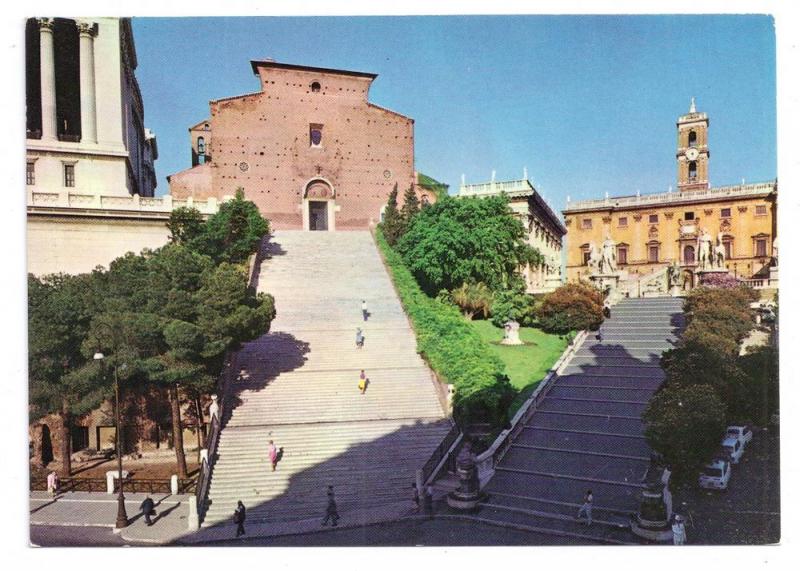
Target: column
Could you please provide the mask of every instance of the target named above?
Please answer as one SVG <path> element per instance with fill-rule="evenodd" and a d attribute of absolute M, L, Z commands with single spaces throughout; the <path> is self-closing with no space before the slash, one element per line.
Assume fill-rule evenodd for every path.
<path fill-rule="evenodd" d="M 88 143 L 97 143 L 96 108 L 95 83 L 94 48 L 95 25 L 90 22 L 78 22 L 79 39 L 80 81 L 81 129 L 81 141 Z"/>
<path fill-rule="evenodd" d="M 55 21 L 51 18 L 38 18 L 40 34 L 40 71 L 41 85 L 42 141 L 57 141 L 56 94 L 53 28 Z"/>

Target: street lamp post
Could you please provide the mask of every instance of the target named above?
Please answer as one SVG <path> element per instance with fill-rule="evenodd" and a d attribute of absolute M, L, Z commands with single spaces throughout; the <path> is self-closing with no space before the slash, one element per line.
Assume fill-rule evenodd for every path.
<path fill-rule="evenodd" d="M 115 400 L 116 448 L 119 487 L 118 494 L 118 505 L 115 528 L 119 530 L 128 526 L 128 519 L 125 506 L 125 499 L 123 491 L 122 451 L 121 432 L 120 409 L 119 383 L 117 367 L 115 363 L 114 368 Z M 95 360 L 103 361 L 105 357 L 102 352 L 99 351 L 93 355 Z"/>

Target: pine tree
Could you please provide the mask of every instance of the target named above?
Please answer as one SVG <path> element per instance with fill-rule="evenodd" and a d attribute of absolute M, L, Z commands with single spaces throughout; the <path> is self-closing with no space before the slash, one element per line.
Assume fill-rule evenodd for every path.
<path fill-rule="evenodd" d="M 397 200 L 398 188 L 396 183 L 393 190 L 390 194 L 384 214 L 382 225 L 382 229 L 388 243 L 393 247 L 402 234 L 404 229 L 403 219 L 397 207 Z"/>
<path fill-rule="evenodd" d="M 403 205 L 401 211 L 401 215 L 403 222 L 403 234 L 409 228 L 413 219 L 420 210 L 420 203 L 413 186 L 411 184 L 408 189 L 405 191 Z"/>

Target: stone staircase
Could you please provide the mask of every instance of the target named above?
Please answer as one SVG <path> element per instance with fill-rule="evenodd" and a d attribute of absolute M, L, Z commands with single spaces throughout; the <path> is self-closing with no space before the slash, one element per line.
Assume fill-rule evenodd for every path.
<path fill-rule="evenodd" d="M 611 315 L 600 328 L 600 339 L 591 333 L 553 383 L 547 394 L 496 468 L 496 472 L 485 488 L 488 495 L 479 510 L 478 517 L 506 525 L 537 528 L 580 537 L 585 540 L 609 543 L 636 543 L 637 539 L 630 530 L 629 520 L 638 508 L 638 498 L 648 466 L 651 451 L 644 438 L 641 416 L 649 400 L 665 378 L 658 362 L 663 351 L 673 346 L 683 326 L 682 298 L 643 298 L 624 300 L 612 308 Z M 593 524 L 590 528 L 574 519 L 587 489 L 594 494 Z"/>
<path fill-rule="evenodd" d="M 327 502 L 327 485 L 334 485 L 339 512 L 345 521 L 359 520 L 361 512 L 410 506 L 411 482 L 451 427 L 441 406 L 430 372 L 416 351 L 416 341 L 369 232 L 322 232 L 277 231 L 266 244 L 257 284 L 258 289 L 275 296 L 277 315 L 268 334 L 246 345 L 237 356 L 237 366 L 245 368 L 247 375 L 231 384 L 209 494 L 210 503 L 202 525 L 206 527 L 230 520 L 238 499 L 246 505 L 248 521 L 288 522 L 322 518 Z M 276 471 L 272 473 L 266 453 L 269 439 L 283 451 Z M 357 388 L 361 368 L 370 381 L 364 396 Z M 361 327 L 365 336 L 364 349 L 355 348 L 356 327 Z M 360 300 L 367 299 L 369 319 L 363 322 Z"/>

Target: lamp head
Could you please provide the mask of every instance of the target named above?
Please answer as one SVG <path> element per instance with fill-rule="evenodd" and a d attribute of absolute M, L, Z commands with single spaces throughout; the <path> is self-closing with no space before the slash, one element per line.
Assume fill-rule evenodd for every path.
<path fill-rule="evenodd" d="M 99 351 L 95 353 L 93 357 L 94 360 L 103 360 L 104 358 L 104 354 L 101 352 Z"/>

